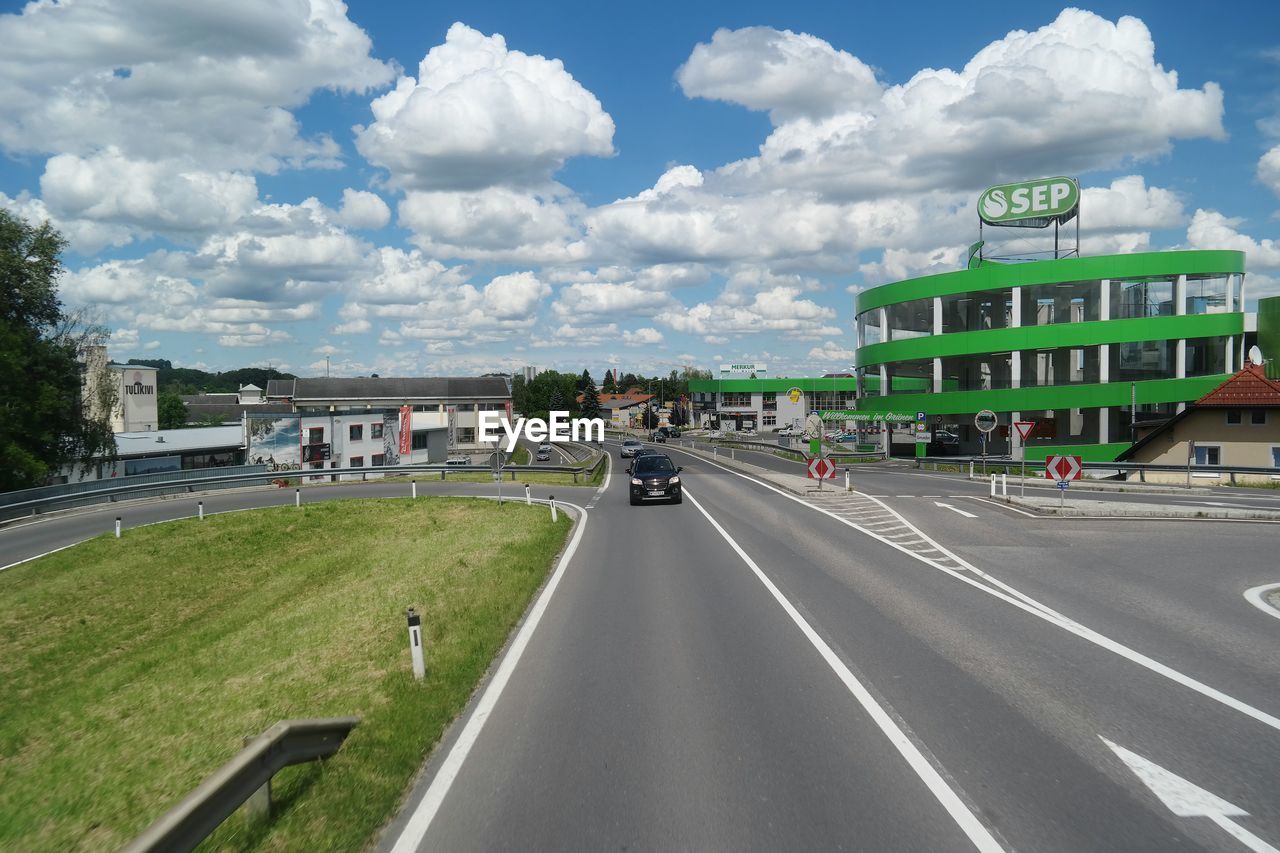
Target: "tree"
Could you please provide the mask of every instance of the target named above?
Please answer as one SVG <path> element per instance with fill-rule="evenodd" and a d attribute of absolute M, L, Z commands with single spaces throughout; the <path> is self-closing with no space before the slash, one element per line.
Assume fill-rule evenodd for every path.
<path fill-rule="evenodd" d="M 157 399 L 159 429 L 178 429 L 184 427 L 188 419 L 188 411 L 186 405 L 178 394 L 167 392 L 161 392 Z"/>
<path fill-rule="evenodd" d="M 586 418 L 595 418 L 600 417 L 600 398 L 595 384 L 588 371 L 584 370 L 583 377 L 585 384 L 581 409 L 582 416 Z"/>
<path fill-rule="evenodd" d="M 564 397 L 563 391 L 558 384 L 552 387 L 548 400 L 548 411 L 561 411 L 565 410 Z"/>
<path fill-rule="evenodd" d="M 618 393 L 618 390 L 613 370 L 609 368 L 606 372 L 602 388 L 603 393 L 610 394 L 614 394 Z"/>
<path fill-rule="evenodd" d="M 643 424 L 646 429 L 655 429 L 658 425 L 658 416 L 655 410 L 652 406 L 646 404 L 643 410 Z"/>
<path fill-rule="evenodd" d="M 115 445 L 109 419 L 115 401 L 110 395 L 111 383 L 101 383 L 105 397 L 96 401 L 83 399 L 79 353 L 84 346 L 105 341 L 108 333 L 81 312 L 65 313 L 57 296 L 57 280 L 63 269 L 60 257 L 66 242 L 47 222 L 37 227 L 0 209 L 0 363 L 5 367 L 0 373 L 0 492 L 40 485 L 63 466 L 98 454 L 113 457 Z"/>
<path fill-rule="evenodd" d="M 584 368 L 582 374 L 578 379 L 576 383 L 576 391 L 581 393 L 585 391 L 588 382 L 592 381 L 589 370 Z"/>

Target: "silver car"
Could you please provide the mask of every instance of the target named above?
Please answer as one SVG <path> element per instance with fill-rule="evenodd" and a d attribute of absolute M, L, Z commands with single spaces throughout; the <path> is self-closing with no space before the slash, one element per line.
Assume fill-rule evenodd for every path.
<path fill-rule="evenodd" d="M 625 458 L 634 456 L 637 450 L 642 448 L 642 443 L 635 439 L 625 439 L 622 445 L 621 452 L 621 456 Z"/>

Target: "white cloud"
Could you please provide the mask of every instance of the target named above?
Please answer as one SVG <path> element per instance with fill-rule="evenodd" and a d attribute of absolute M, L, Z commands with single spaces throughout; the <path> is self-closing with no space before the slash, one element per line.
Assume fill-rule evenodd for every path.
<path fill-rule="evenodd" d="M 663 343 L 664 337 L 660 331 L 651 327 L 644 327 L 629 331 L 624 331 L 622 337 L 624 344 L 628 346 L 651 346 Z"/>
<path fill-rule="evenodd" d="M 253 334 L 236 334 L 219 336 L 218 341 L 219 346 L 236 348 L 243 347 L 256 347 L 289 342 L 292 338 L 288 333 L 281 330 L 267 330 L 261 333 Z"/>
<path fill-rule="evenodd" d="M 879 99 L 882 91 L 872 70 L 859 59 L 812 35 L 758 26 L 736 30 L 718 29 L 709 44 L 698 44 L 675 76 L 686 96 L 729 101 L 754 110 L 771 111 L 775 124 L 798 116 L 821 117 L 843 109 L 860 108 Z"/>
<path fill-rule="evenodd" d="M 335 218 L 336 223 L 349 228 L 377 230 L 384 227 L 390 222 L 390 209 L 381 197 L 371 192 L 345 188 L 343 192 L 341 207 Z"/>
<path fill-rule="evenodd" d="M 715 184 L 738 189 L 800 189 L 818 192 L 827 198 L 853 198 L 934 190 L 972 191 L 985 184 L 1032 175 L 1071 174 L 1116 166 L 1166 153 L 1176 138 L 1224 138 L 1222 90 L 1215 82 L 1200 89 L 1179 89 L 1178 75 L 1154 62 L 1155 46 L 1146 25 L 1134 17 L 1121 17 L 1115 24 L 1089 12 L 1068 8 L 1052 23 L 1033 32 L 1015 31 L 983 48 L 960 71 L 924 69 L 904 84 L 888 87 L 875 104 L 836 112 L 821 119 L 802 117 L 781 122 L 761 147 L 759 155 L 726 166 L 717 172 Z"/>
<path fill-rule="evenodd" d="M 1268 238 L 1257 240 L 1237 230 L 1244 220 L 1226 216 L 1217 211 L 1197 209 L 1188 228 L 1187 239 L 1191 248 L 1197 249 L 1236 250 L 1245 252 L 1249 269 L 1257 267 L 1269 270 L 1280 269 L 1280 241 Z"/>
<path fill-rule="evenodd" d="M 483 308 L 489 316 L 500 319 L 527 318 L 536 311 L 542 299 L 550 294 L 551 288 L 529 271 L 495 277 L 483 288 Z"/>
<path fill-rule="evenodd" d="M 817 362 L 829 363 L 843 368 L 853 364 L 855 354 L 853 350 L 847 349 L 833 341 L 827 340 L 822 345 L 809 349 L 808 358 Z"/>
<path fill-rule="evenodd" d="M 1157 187 L 1148 187 L 1142 175 L 1131 175 L 1113 180 L 1109 187 L 1087 187 L 1082 190 L 1081 209 L 1082 213 L 1081 228 L 1083 233 L 1116 232 L 1130 232 L 1146 229 L 1166 229 L 1180 227 L 1186 220 L 1182 202 L 1173 191 Z"/>
<path fill-rule="evenodd" d="M 674 308 L 675 302 L 668 294 L 641 289 L 630 283 L 589 282 L 569 285 L 560 289 L 557 300 L 551 307 L 557 316 L 569 319 L 588 317 L 647 316 L 661 310 Z"/>
<path fill-rule="evenodd" d="M 918 276 L 958 270 L 962 268 L 966 257 L 967 247 L 963 245 L 941 247 L 920 251 L 891 248 L 885 249 L 879 261 L 861 264 L 858 269 L 871 286 Z M 858 288 L 850 288 L 850 292 L 856 292 Z"/>
<path fill-rule="evenodd" d="M 738 305 L 717 302 L 697 304 L 691 307 L 660 312 L 654 319 L 679 332 L 721 338 L 725 335 L 762 332 L 775 332 L 790 337 L 803 339 L 840 334 L 840 330 L 828 324 L 835 316 L 835 311 L 807 299 L 800 299 L 798 289 L 789 287 L 776 287 L 756 294 L 750 303 Z"/>
<path fill-rule="evenodd" d="M 131 159 L 184 161 L 214 172 L 231 169 L 273 171 L 284 164 L 333 163 L 340 151 L 329 138 L 303 139 L 290 109 L 302 105 L 318 88 L 360 93 L 388 82 L 393 69 L 369 56 L 371 41 L 348 17 L 340 0 L 293 0 L 276 3 L 230 0 L 212 6 L 151 0 L 101 0 L 91 3 L 29 3 L 18 13 L 0 18 L 0 147 L 19 153 L 68 153 L 87 156 L 113 145 Z"/>
<path fill-rule="evenodd" d="M 413 231 L 412 242 L 427 252 L 442 257 L 463 257 L 524 263 L 566 262 L 580 258 L 583 253 L 580 245 L 581 229 L 576 220 L 581 213 L 582 205 L 564 194 L 563 188 L 551 188 L 545 191 L 530 192 L 499 187 L 491 187 L 473 192 L 436 191 L 410 191 L 398 206 L 399 224 Z"/>
<path fill-rule="evenodd" d="M 382 247 L 377 251 L 375 267 L 367 277 L 361 278 L 352 290 L 358 301 L 369 304 L 388 305 L 415 303 L 434 298 L 466 282 L 469 275 L 464 267 L 448 267 L 416 250 L 408 252 L 390 247 Z"/>
<path fill-rule="evenodd" d="M 1257 169 L 1258 178 L 1276 194 L 1280 196 L 1280 144 L 1269 150 L 1260 158 Z"/>
<path fill-rule="evenodd" d="M 356 129 L 356 147 L 371 163 L 388 168 L 393 186 L 445 189 L 477 189 L 494 185 L 527 185 L 545 183 L 569 156 L 611 156 L 614 124 L 596 97 L 577 82 L 558 60 L 509 49 L 500 33 L 488 36 L 457 22 L 450 27 L 444 44 L 433 47 L 419 64 L 418 77 L 401 77 L 394 89 L 371 102 L 375 122 Z"/>

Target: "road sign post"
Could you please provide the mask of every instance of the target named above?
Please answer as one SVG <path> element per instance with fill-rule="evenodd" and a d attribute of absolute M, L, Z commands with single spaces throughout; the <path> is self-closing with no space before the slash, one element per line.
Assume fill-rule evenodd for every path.
<path fill-rule="evenodd" d="M 1082 464 L 1081 457 L 1075 456 L 1055 455 L 1046 458 L 1045 477 L 1056 481 L 1060 492 L 1060 508 L 1065 505 L 1065 493 L 1071 481 L 1081 478 Z"/>
<path fill-rule="evenodd" d="M 490 457 L 490 465 L 494 481 L 497 483 L 499 507 L 503 504 L 502 495 L 502 488 L 501 473 L 503 466 L 503 455 L 501 451 L 494 451 Z"/>
<path fill-rule="evenodd" d="M 998 419 L 995 413 L 987 408 L 976 413 L 974 420 L 975 426 L 981 431 L 983 467 L 983 477 L 987 474 L 986 461 L 989 438 L 989 434 L 994 430 L 998 423 Z"/>
<path fill-rule="evenodd" d="M 1021 473 L 1021 480 L 1020 493 L 1021 497 L 1025 497 L 1026 468 L 1026 440 L 1034 429 L 1035 425 L 1035 421 L 1016 421 L 1013 425 L 1020 439 Z"/>
<path fill-rule="evenodd" d="M 822 481 L 826 479 L 834 479 L 836 475 L 837 471 L 835 463 L 830 460 L 817 456 L 812 456 L 807 461 L 807 474 L 810 479 L 817 479 L 819 484 L 818 489 L 822 490 Z"/>

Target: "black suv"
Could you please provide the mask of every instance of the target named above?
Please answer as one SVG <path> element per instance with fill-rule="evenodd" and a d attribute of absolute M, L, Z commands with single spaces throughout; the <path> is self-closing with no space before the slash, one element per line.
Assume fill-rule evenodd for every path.
<path fill-rule="evenodd" d="M 682 468 L 674 465 L 670 457 L 664 454 L 653 453 L 637 457 L 627 471 L 630 476 L 630 504 L 635 505 L 646 501 L 663 500 L 678 504 L 682 502 L 681 482 L 678 475 Z"/>

